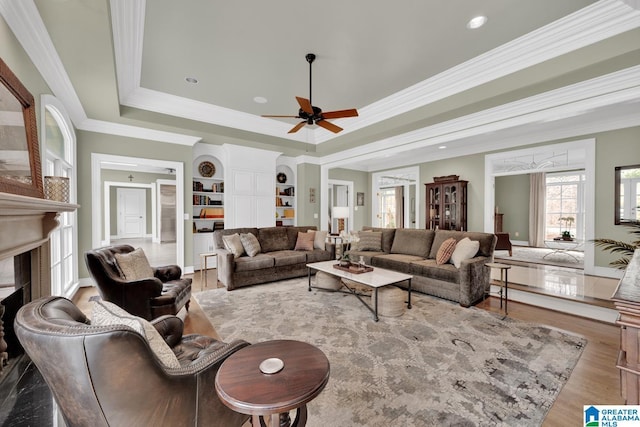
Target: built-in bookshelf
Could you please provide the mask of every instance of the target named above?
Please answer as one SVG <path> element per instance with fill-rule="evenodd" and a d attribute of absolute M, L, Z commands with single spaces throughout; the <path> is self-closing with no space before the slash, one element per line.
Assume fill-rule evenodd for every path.
<path fill-rule="evenodd" d="M 292 226 L 296 224 L 296 194 L 295 177 L 292 170 L 287 165 L 280 165 L 277 170 L 276 179 L 276 192 L 275 196 L 276 216 L 276 226 Z"/>
<path fill-rule="evenodd" d="M 224 228 L 224 181 L 220 179 L 197 177 L 193 177 L 193 226 L 194 232 L 200 233 L 205 232 L 211 232 L 215 229 L 220 228 Z"/>

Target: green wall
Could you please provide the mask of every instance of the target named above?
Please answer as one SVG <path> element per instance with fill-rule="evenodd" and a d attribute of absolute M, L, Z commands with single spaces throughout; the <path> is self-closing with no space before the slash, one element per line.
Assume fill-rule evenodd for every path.
<path fill-rule="evenodd" d="M 329 169 L 328 178 L 334 180 L 352 181 L 354 184 L 353 194 L 354 206 L 354 214 L 353 223 L 349 228 L 352 230 L 361 230 L 364 225 L 370 225 L 371 221 L 371 197 L 370 184 L 371 180 L 370 173 L 354 170 L 339 168 Z M 365 206 L 356 206 L 356 194 L 362 191 L 365 195 Z"/>
<path fill-rule="evenodd" d="M 420 214 L 419 223 L 420 228 L 425 228 L 426 221 L 425 194 L 425 188 L 424 184 L 433 182 L 434 177 L 453 175 L 458 175 L 460 180 L 465 180 L 469 181 L 467 187 L 467 226 L 470 231 L 484 231 L 484 154 L 476 154 L 420 164 L 420 184 L 418 190 L 422 192 L 421 200 L 423 204 Z"/>
<path fill-rule="evenodd" d="M 495 205 L 499 208 L 499 212 L 503 214 L 503 232 L 509 233 L 511 241 L 524 241 L 528 242 L 529 236 L 529 195 L 530 191 L 529 184 L 529 174 L 520 175 L 500 176 L 495 178 Z"/>
<path fill-rule="evenodd" d="M 640 127 L 625 129 L 607 132 L 596 135 L 596 151 L 595 206 L 595 238 L 607 238 L 625 241 L 631 243 L 635 239 L 628 233 L 629 228 L 622 225 L 614 225 L 614 168 L 618 166 L 635 165 L 640 164 Z M 595 266 L 607 266 L 612 261 L 621 257 L 603 251 L 599 248 L 595 249 Z"/>
<path fill-rule="evenodd" d="M 92 197 L 102 197 L 102 195 L 92 195 L 91 182 L 91 153 L 99 153 L 179 162 L 183 163 L 185 177 L 193 177 L 192 166 L 192 150 L 190 146 L 164 143 L 84 131 L 77 131 L 78 194 L 78 202 L 81 206 L 78 212 L 78 233 L 79 255 L 92 248 Z M 193 264 L 193 242 L 190 222 L 184 220 L 184 265 L 189 266 Z M 185 179 L 184 198 L 185 209 L 191 205 L 192 195 L 192 184 L 191 179 Z M 89 276 L 83 261 L 79 265 L 79 277 L 81 278 Z"/>
<path fill-rule="evenodd" d="M 176 176 L 168 174 L 159 174 L 130 171 L 112 170 L 102 170 L 101 177 L 101 188 L 104 188 L 104 181 L 146 184 L 154 184 L 158 179 L 170 180 L 174 180 Z M 110 225 L 111 235 L 115 235 L 117 231 L 117 188 L 131 188 L 125 187 L 112 186 L 110 193 Z M 146 202 L 146 224 L 145 231 L 148 235 L 152 233 L 152 205 L 151 188 L 145 188 Z M 131 180 L 127 177 L 134 176 Z"/>
<path fill-rule="evenodd" d="M 316 226 L 318 230 L 323 229 L 320 225 L 320 207 L 323 194 L 320 188 L 320 166 L 312 164 L 298 164 L 297 169 L 297 224 L 301 226 Z M 310 203 L 310 189 L 315 189 L 315 203 Z M 318 218 L 313 218 L 316 213 Z"/>

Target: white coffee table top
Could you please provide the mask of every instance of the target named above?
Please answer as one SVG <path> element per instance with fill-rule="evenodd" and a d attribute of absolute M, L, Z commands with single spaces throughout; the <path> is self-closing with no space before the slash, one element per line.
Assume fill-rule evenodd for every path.
<path fill-rule="evenodd" d="M 413 276 L 406 274 L 384 269 L 378 267 L 374 267 L 373 271 L 357 274 L 334 268 L 334 265 L 339 262 L 335 260 L 327 261 L 307 264 L 307 267 L 315 270 L 320 271 L 339 277 L 352 280 L 358 283 L 375 288 L 381 287 L 411 279 Z"/>

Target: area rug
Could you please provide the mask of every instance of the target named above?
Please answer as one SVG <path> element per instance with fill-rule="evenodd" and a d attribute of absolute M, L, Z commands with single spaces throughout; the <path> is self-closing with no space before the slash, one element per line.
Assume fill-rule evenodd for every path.
<path fill-rule="evenodd" d="M 193 294 L 223 340 L 244 339 L 253 343 L 274 339 L 293 339 L 313 343 L 326 354 L 330 362 L 330 380 L 323 392 L 308 404 L 309 418 L 307 426 L 452 426 L 539 426 L 574 368 L 586 344 L 586 340 L 550 328 L 509 319 L 477 308 L 462 308 L 458 304 L 416 293 L 412 295 L 412 308 L 399 317 L 381 317 L 379 322 L 374 322 L 371 313 L 353 296 L 345 293 L 316 290 L 309 292 L 306 278 L 236 289 L 230 292 L 223 288 Z"/>
<path fill-rule="evenodd" d="M 508 251 L 499 250 L 494 252 L 494 258 L 500 262 L 517 265 L 530 264 L 540 264 L 579 269 L 584 269 L 584 253 L 579 251 L 568 251 L 567 253 L 559 252 L 554 253 L 554 249 L 514 246 L 512 249 L 512 256 L 509 256 Z"/>

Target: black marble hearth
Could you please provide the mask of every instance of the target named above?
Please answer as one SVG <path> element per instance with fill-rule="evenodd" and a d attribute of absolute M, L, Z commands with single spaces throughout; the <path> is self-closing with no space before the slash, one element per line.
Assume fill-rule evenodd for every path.
<path fill-rule="evenodd" d="M 14 386 L 9 390 L 0 390 L 0 427 L 48 427 L 54 425 L 54 401 L 49 388 L 35 366 L 25 355 L 16 364 L 6 375 L 15 375 Z M 64 423 L 59 416 L 56 426 L 65 427 Z"/>

